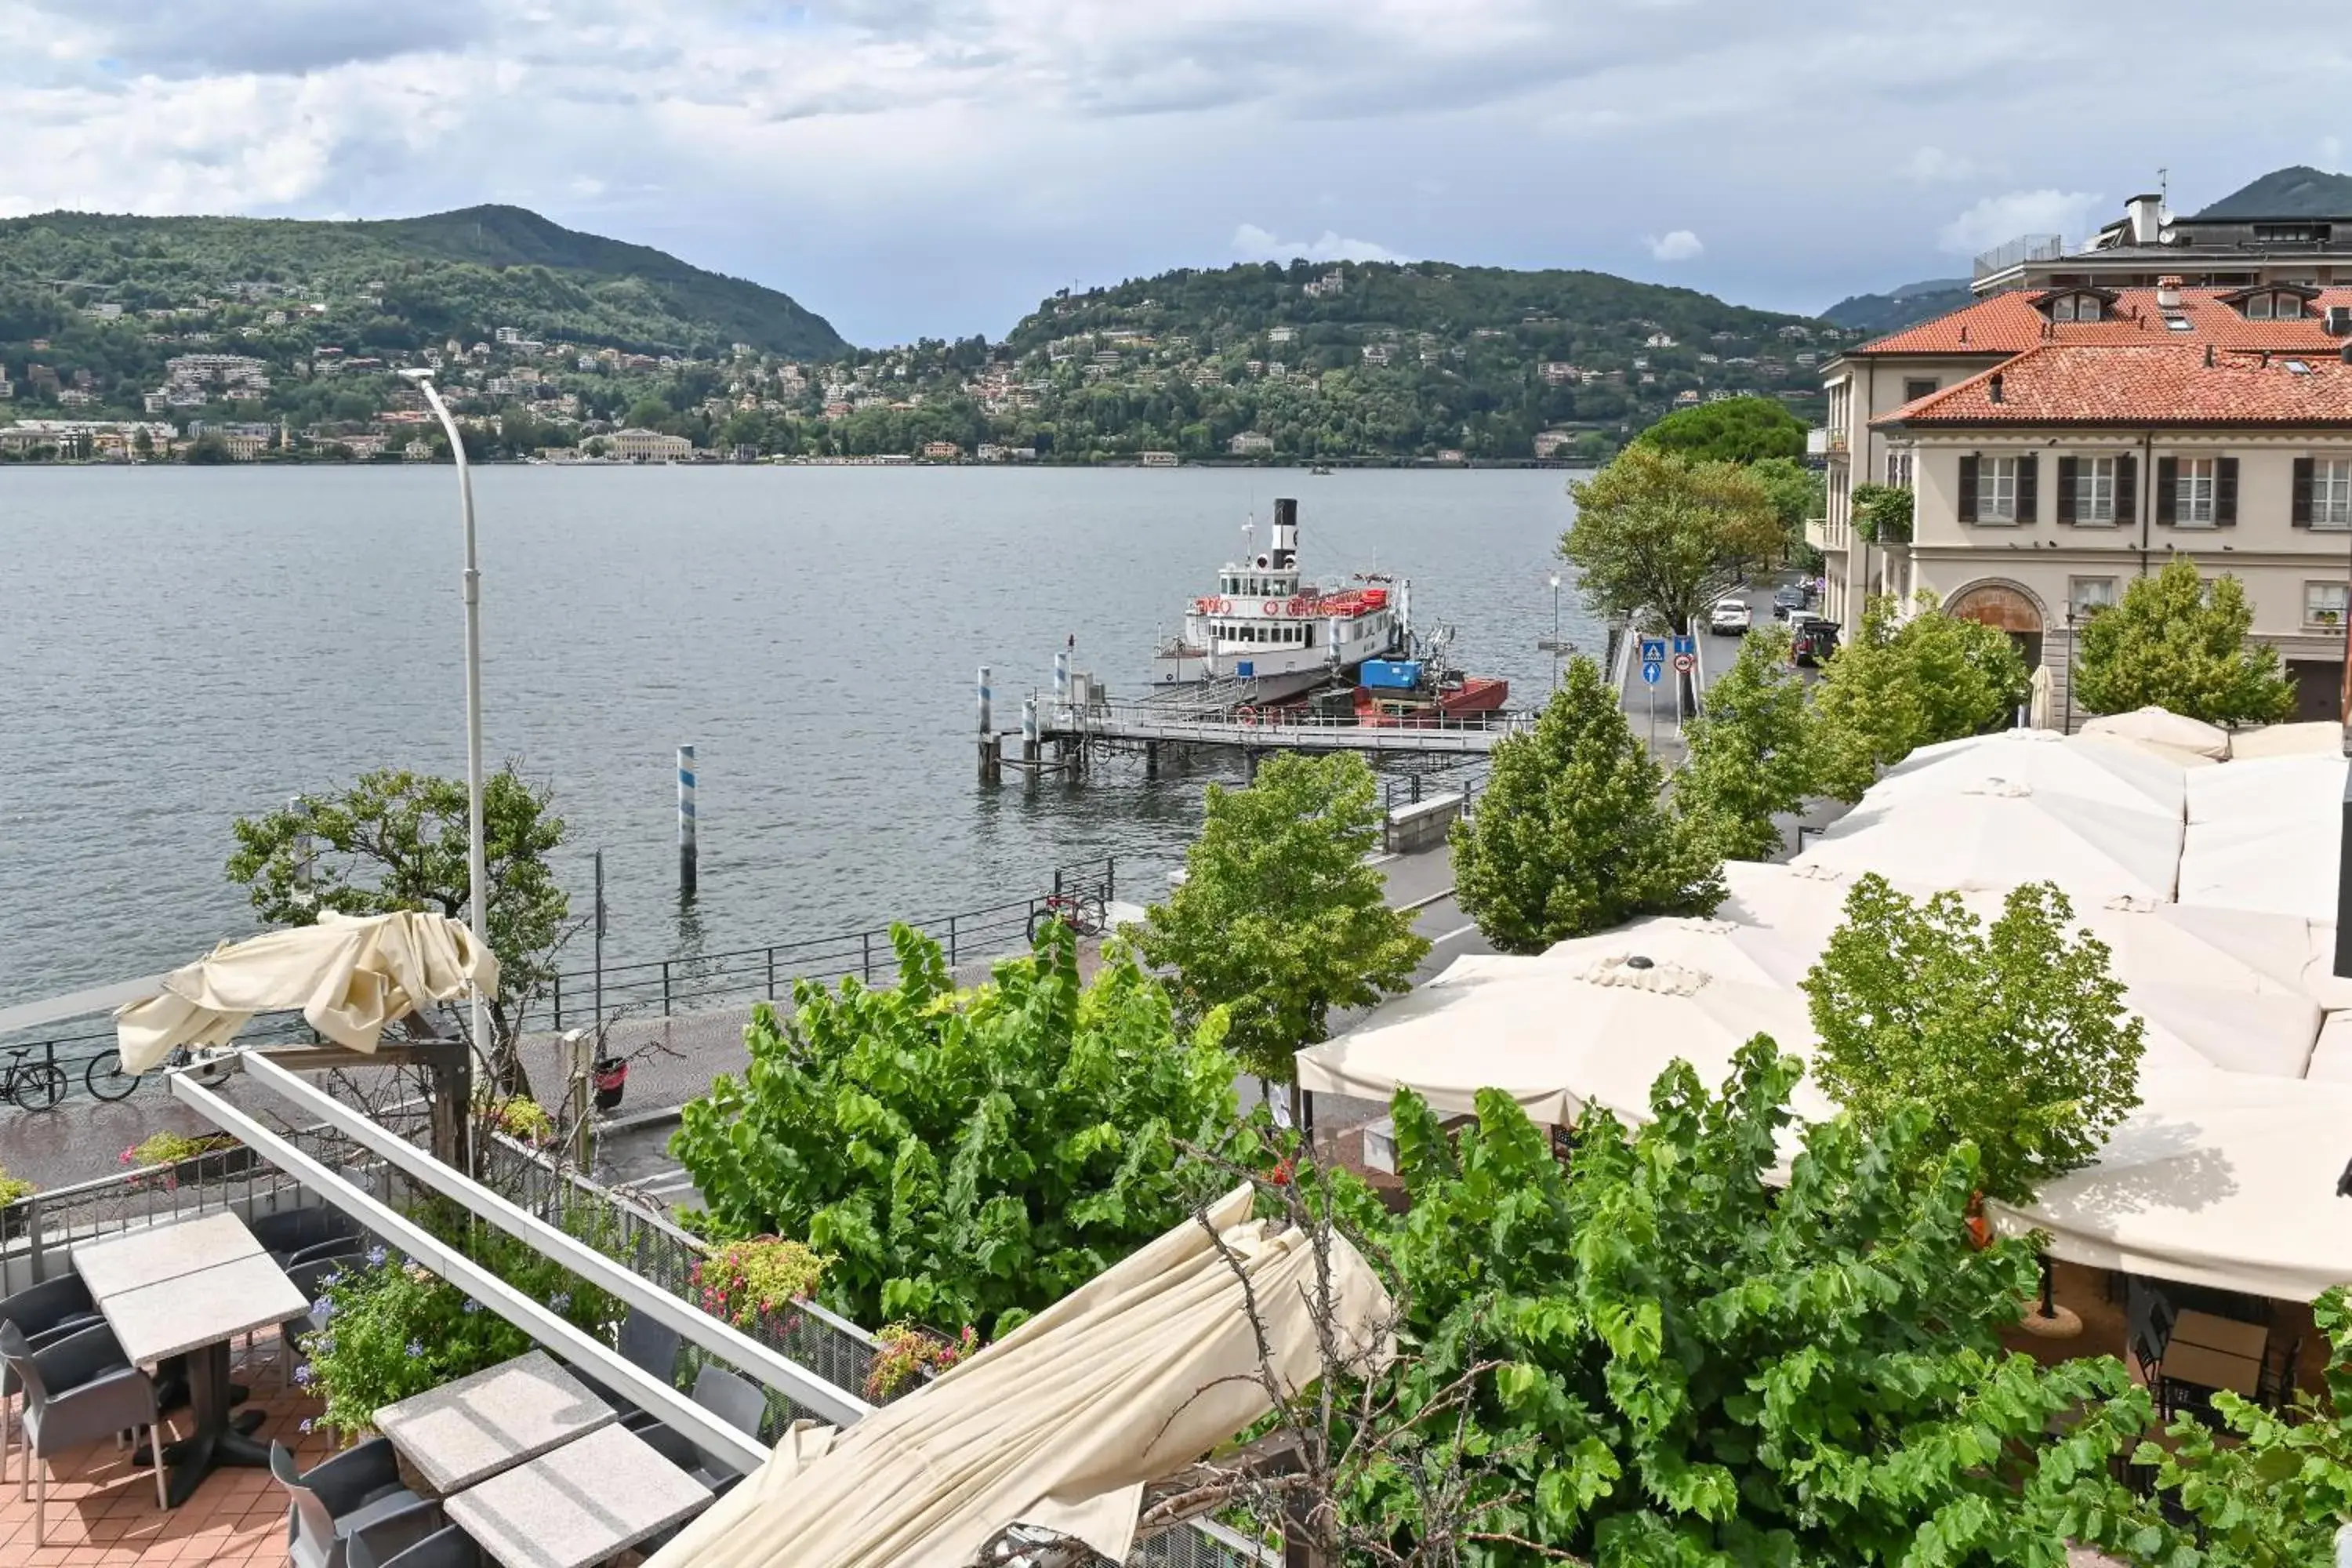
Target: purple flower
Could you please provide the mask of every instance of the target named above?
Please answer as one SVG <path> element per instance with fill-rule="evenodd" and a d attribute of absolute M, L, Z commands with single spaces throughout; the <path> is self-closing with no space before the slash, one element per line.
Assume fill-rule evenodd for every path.
<path fill-rule="evenodd" d="M 317 1336 L 311 1346 L 311 1352 L 314 1357 L 332 1356 L 335 1349 L 335 1341 L 331 1334 Z"/>
<path fill-rule="evenodd" d="M 299 1424 L 299 1431 L 306 1436 L 313 1431 L 314 1423 L 312 1418 L 305 1417 Z"/>
<path fill-rule="evenodd" d="M 412 1358 L 421 1358 L 425 1352 L 421 1341 L 413 1338 L 406 1346 L 406 1354 Z"/>
<path fill-rule="evenodd" d="M 311 1304 L 310 1314 L 317 1322 L 322 1324 L 333 1315 L 334 1304 L 329 1297 L 322 1296 Z"/>
<path fill-rule="evenodd" d="M 379 1244 L 369 1248 L 364 1255 L 364 1260 L 371 1268 L 381 1267 L 386 1262 L 388 1256 L 386 1248 Z"/>
<path fill-rule="evenodd" d="M 470 1314 L 477 1313 L 481 1310 L 481 1303 L 468 1297 L 464 1302 L 462 1310 L 464 1313 Z"/>
<path fill-rule="evenodd" d="M 293 1379 L 296 1384 L 306 1387 L 311 1384 L 315 1375 L 312 1366 L 307 1363 L 294 1369 Z"/>
<path fill-rule="evenodd" d="M 571 1294 L 567 1291 L 560 1291 L 549 1300 L 549 1307 L 559 1313 L 569 1309 L 572 1300 Z"/>

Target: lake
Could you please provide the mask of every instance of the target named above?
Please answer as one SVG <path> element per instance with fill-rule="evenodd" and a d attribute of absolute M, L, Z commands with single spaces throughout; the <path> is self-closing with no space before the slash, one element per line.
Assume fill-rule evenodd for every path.
<path fill-rule="evenodd" d="M 583 911 L 593 848 L 606 849 L 610 960 L 760 944 L 999 901 L 1038 889 L 1055 865 L 1118 856 L 1122 894 L 1141 900 L 1161 888 L 1198 825 L 1203 783 L 1235 772 L 1212 764 L 1150 782 L 1121 765 L 1080 786 L 974 784 L 974 667 L 993 666 L 998 728 L 1018 730 L 1020 694 L 1050 686 L 1053 652 L 1075 635 L 1077 665 L 1119 691 L 1145 685 L 1151 648 L 1241 546 L 1240 526 L 1282 494 L 1300 499 L 1302 563 L 1311 579 L 1379 569 L 1413 579 L 1416 619 L 1458 625 L 1460 661 L 1538 700 L 1550 677 L 1552 549 L 1570 513 L 1559 471 L 1364 471 L 739 468 L 498 468 L 478 472 L 487 752 L 551 784 L 570 831 L 560 866 Z M 173 967 L 257 928 L 244 892 L 223 877 L 233 820 L 389 764 L 462 776 L 465 743 L 460 528 L 448 468 L 11 468 L 0 479 L 0 1005 Z M 676 895 L 674 747 L 698 746 L 701 890 L 690 910 Z M 1591 650 L 1601 638 L 1568 588 L 1562 630 Z"/>

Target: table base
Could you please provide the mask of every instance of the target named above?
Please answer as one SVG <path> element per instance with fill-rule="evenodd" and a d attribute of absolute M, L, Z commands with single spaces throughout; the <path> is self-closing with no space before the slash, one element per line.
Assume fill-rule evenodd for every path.
<path fill-rule="evenodd" d="M 184 1503 L 214 1470 L 224 1466 L 268 1467 L 269 1460 L 269 1446 L 255 1442 L 247 1434 L 259 1425 L 264 1413 L 251 1410 L 231 1419 L 234 1388 L 229 1380 L 230 1347 L 226 1341 L 189 1354 L 187 1365 L 194 1427 L 190 1436 L 164 1447 L 163 1458 L 169 1468 L 166 1494 L 167 1505 L 175 1509 Z"/>

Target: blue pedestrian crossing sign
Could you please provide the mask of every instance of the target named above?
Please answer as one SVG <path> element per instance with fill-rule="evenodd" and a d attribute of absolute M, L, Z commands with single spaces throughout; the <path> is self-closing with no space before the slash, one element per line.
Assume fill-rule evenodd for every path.
<path fill-rule="evenodd" d="M 1645 664 L 1663 663 L 1667 656 L 1666 639 L 1660 637 L 1643 637 L 1640 644 L 1640 659 Z"/>
<path fill-rule="evenodd" d="M 1678 655 L 1696 655 L 1696 640 L 1694 636 L 1679 635 L 1674 638 L 1674 652 Z"/>
<path fill-rule="evenodd" d="M 1654 686 L 1659 682 L 1662 677 L 1662 663 L 1656 660 L 1643 659 L 1642 666 L 1642 676 L 1645 683 Z"/>

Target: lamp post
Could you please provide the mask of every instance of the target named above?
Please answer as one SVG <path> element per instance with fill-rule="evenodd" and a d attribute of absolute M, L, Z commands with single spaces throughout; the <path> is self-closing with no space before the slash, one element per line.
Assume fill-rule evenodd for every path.
<path fill-rule="evenodd" d="M 2071 595 L 2065 614 L 2068 636 L 2066 657 L 2067 685 L 2062 734 L 2071 734 L 2072 693 L 2074 676 L 2076 609 Z"/>
<path fill-rule="evenodd" d="M 448 438 L 458 478 L 464 537 L 463 599 L 464 603 L 467 751 L 469 921 L 476 942 L 487 952 L 487 874 L 481 711 L 479 593 L 476 524 L 468 464 L 460 430 L 432 383 L 429 370 L 411 370 L 401 373 L 417 386 Z M 477 986 L 471 1003 L 472 1046 L 478 1063 L 487 1068 L 488 1033 L 486 999 Z"/>
<path fill-rule="evenodd" d="M 1566 652 L 1572 651 L 1572 644 L 1562 640 L 1560 634 L 1560 593 L 1563 578 L 1555 571 L 1548 578 L 1552 595 L 1552 629 L 1550 637 L 1538 640 L 1538 648 L 1551 654 L 1554 667 L 1553 689 L 1559 689 L 1561 677 L 1561 658 Z"/>

